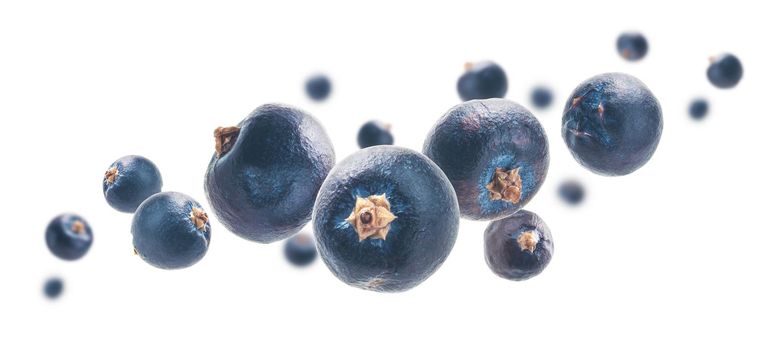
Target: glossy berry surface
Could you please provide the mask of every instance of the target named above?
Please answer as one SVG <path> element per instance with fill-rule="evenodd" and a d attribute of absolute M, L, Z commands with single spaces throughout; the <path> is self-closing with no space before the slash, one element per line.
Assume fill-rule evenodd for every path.
<path fill-rule="evenodd" d="M 634 172 L 649 161 L 657 147 L 662 133 L 663 125 L 662 112 L 658 101 L 647 87 L 638 79 L 629 75 L 620 73 L 609 73 L 596 76 L 581 83 L 573 92 L 565 104 L 565 110 L 562 122 L 562 136 L 575 159 L 586 168 L 600 175 L 613 176 L 625 175 Z"/>
<path fill-rule="evenodd" d="M 710 64 L 707 70 L 707 76 L 709 81 L 715 86 L 722 89 L 731 88 L 737 85 L 743 76 L 743 67 L 739 59 L 736 56 L 726 53 L 710 59 Z"/>
<path fill-rule="evenodd" d="M 531 95 L 531 100 L 534 107 L 542 109 L 549 107 L 553 100 L 553 92 L 548 88 L 540 86 L 533 89 Z"/>
<path fill-rule="evenodd" d="M 306 81 L 305 88 L 306 92 L 310 98 L 316 101 L 321 101 L 325 99 L 330 95 L 332 88 L 332 84 L 330 80 L 327 76 L 323 75 L 316 75 L 311 77 Z"/>
<path fill-rule="evenodd" d="M 335 167 L 323 184 L 314 208 L 314 230 L 319 251 L 327 267 L 343 282 L 363 289 L 386 292 L 396 292 L 411 289 L 430 277 L 446 259 L 456 240 L 459 222 L 459 212 L 454 191 L 444 174 L 433 162 L 421 154 L 411 150 L 394 146 L 375 146 L 360 151 L 348 157 Z"/>
<path fill-rule="evenodd" d="M 579 182 L 575 180 L 566 180 L 559 186 L 558 193 L 561 199 L 567 203 L 571 205 L 576 205 L 580 204 L 583 200 L 585 195 L 585 191 L 583 185 Z"/>
<path fill-rule="evenodd" d="M 191 266 L 203 258 L 209 247 L 211 235 L 211 226 L 208 216 L 200 204 L 187 195 L 175 192 L 161 192 L 150 197 L 140 205 L 133 218 L 131 231 L 133 238 L 133 245 L 137 254 L 145 261 L 155 267 L 165 269 L 177 269 Z"/>
<path fill-rule="evenodd" d="M 507 216 L 517 211 L 530 201 L 544 182 L 549 167 L 549 153 L 547 137 L 540 123 L 528 110 L 516 103 L 503 99 L 469 101 L 456 106 L 448 111 L 436 124 L 428 135 L 422 151 L 442 169 L 455 188 L 462 217 L 474 220 L 491 220 Z"/>
<path fill-rule="evenodd" d="M 102 182 L 104 197 L 110 206 L 119 211 L 129 213 L 133 213 L 142 202 L 152 195 L 160 192 L 162 187 L 162 180 L 161 175 L 157 167 L 148 159 L 142 156 L 130 155 L 121 158 L 114 162 L 106 171 Z"/>
<path fill-rule="evenodd" d="M 64 289 L 64 284 L 63 280 L 57 277 L 52 277 L 47 280 L 44 284 L 43 291 L 45 296 L 50 299 L 57 299 L 62 293 Z"/>
<path fill-rule="evenodd" d="M 286 240 L 284 246 L 284 255 L 288 262 L 295 266 L 302 267 L 309 265 L 315 261 L 317 254 L 315 243 L 311 236 L 307 234 L 300 233 Z"/>
<path fill-rule="evenodd" d="M 692 118 L 698 120 L 704 119 L 707 115 L 709 109 L 709 105 L 706 99 L 696 99 L 692 101 L 689 107 L 689 113 Z"/>
<path fill-rule="evenodd" d="M 50 251 L 56 256 L 64 260 L 75 260 L 79 259 L 85 255 L 91 247 L 93 240 L 93 235 L 92 230 L 88 222 L 78 215 L 72 214 L 63 214 L 54 218 L 47 227 L 45 234 L 46 243 Z"/>
<path fill-rule="evenodd" d="M 629 61 L 636 61 L 641 59 L 648 53 L 648 43 L 645 37 L 640 33 L 623 33 L 618 37 L 616 45 L 617 47 L 617 51 L 622 58 Z"/>
<path fill-rule="evenodd" d="M 486 263 L 493 272 L 503 278 L 516 281 L 525 280 L 538 275 L 547 267 L 553 255 L 554 247 L 550 231 L 544 222 L 535 214 L 526 210 L 522 210 L 512 216 L 490 223 L 484 232 L 484 248 Z"/>
<path fill-rule="evenodd" d="M 390 126 L 376 121 L 369 121 L 362 126 L 358 132 L 357 141 L 360 148 L 365 148 L 378 145 L 391 145 L 394 143 L 394 139 L 390 131 Z"/>
<path fill-rule="evenodd" d="M 333 147 L 323 127 L 311 116 L 305 112 L 285 105 L 267 104 L 256 109 L 236 127 L 217 128 L 215 132 L 216 150 L 208 167 L 205 179 L 205 194 L 218 220 L 232 232 L 244 238 L 257 242 L 268 243 L 287 238 L 301 229 L 310 219 L 313 206 L 318 190 L 334 163 L 335 157 Z"/>
<path fill-rule="evenodd" d="M 457 86 L 458 93 L 462 101 L 477 99 L 502 98 L 507 93 L 508 85 L 507 75 L 503 69 L 495 63 L 490 61 L 484 61 L 474 64 L 466 64 L 465 67 L 466 72 L 458 79 Z"/>

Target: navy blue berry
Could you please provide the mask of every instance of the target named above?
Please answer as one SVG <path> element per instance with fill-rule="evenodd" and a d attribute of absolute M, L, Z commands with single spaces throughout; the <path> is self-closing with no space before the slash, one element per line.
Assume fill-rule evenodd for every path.
<path fill-rule="evenodd" d="M 108 169 L 105 173 L 103 181 L 103 192 L 106 200 L 110 206 L 119 211 L 129 213 L 133 213 L 144 200 L 152 195 L 160 192 L 162 185 L 162 179 L 158 168 L 148 159 L 142 156 L 130 155 L 121 158 L 115 161 Z"/>
<path fill-rule="evenodd" d="M 253 241 L 268 243 L 287 238 L 301 229 L 310 219 L 313 206 L 318 190 L 334 163 L 335 157 L 333 147 L 323 127 L 309 114 L 289 106 L 268 104 L 259 107 L 235 127 L 217 128 L 214 133 L 216 140 L 216 151 L 209 164 L 205 178 L 205 194 L 214 212 L 222 224 L 235 234 Z"/>
<path fill-rule="evenodd" d="M 641 59 L 648 53 L 648 43 L 645 37 L 640 33 L 632 32 L 630 33 L 624 33 L 619 36 L 616 43 L 617 51 L 625 60 L 632 61 L 636 61 Z"/>
<path fill-rule="evenodd" d="M 191 266 L 203 258 L 209 247 L 211 235 L 211 226 L 208 216 L 200 204 L 187 195 L 175 192 L 161 192 L 150 197 L 140 205 L 134 216 L 131 230 L 135 252 L 145 261 L 155 267 L 165 269 L 178 269 Z"/>
<path fill-rule="evenodd" d="M 369 121 L 362 126 L 358 132 L 357 141 L 360 148 L 365 148 L 378 145 L 392 145 L 394 141 L 392 134 L 390 132 L 390 126 L 387 124 L 382 124 L 376 121 Z"/>
<path fill-rule="evenodd" d="M 62 293 L 64 289 L 64 285 L 63 280 L 57 277 L 52 277 L 47 280 L 44 284 L 43 291 L 45 296 L 50 299 L 57 299 Z"/>
<path fill-rule="evenodd" d="M 79 216 L 74 214 L 63 214 L 54 218 L 47 227 L 45 234 L 46 243 L 50 251 L 56 256 L 62 259 L 71 261 L 79 259 L 85 255 L 91 247 L 93 240 L 93 235 L 92 230 L 86 220 Z"/>
<path fill-rule="evenodd" d="M 700 98 L 692 101 L 689 107 L 689 113 L 692 118 L 698 120 L 704 119 L 708 113 L 709 107 L 708 101 L 704 99 Z"/>
<path fill-rule="evenodd" d="M 737 85 L 743 76 L 743 68 L 739 59 L 736 56 L 726 53 L 710 59 L 710 64 L 707 70 L 707 76 L 710 82 L 715 86 L 722 89 L 731 88 Z"/>
<path fill-rule="evenodd" d="M 323 75 L 316 75 L 311 77 L 307 80 L 305 85 L 305 89 L 307 93 L 310 98 L 316 101 L 322 101 L 328 97 L 332 89 L 332 85 L 330 80 L 327 76 Z"/>
<path fill-rule="evenodd" d="M 550 105 L 553 100 L 553 92 L 546 87 L 540 86 L 533 89 L 531 95 L 531 100 L 534 107 L 542 109 L 546 108 Z"/>
<path fill-rule="evenodd" d="M 657 147 L 662 133 L 663 125 L 662 112 L 658 101 L 647 87 L 638 79 L 629 75 L 620 73 L 609 73 L 596 76 L 581 83 L 573 92 L 566 103 L 562 124 L 562 136 L 575 159 L 586 168 L 600 175 L 613 176 L 625 175 L 634 172 L 649 161 Z"/>
<path fill-rule="evenodd" d="M 476 64 L 469 63 L 465 65 L 466 72 L 458 79 L 457 88 L 460 97 L 462 101 L 466 101 L 476 99 L 503 98 L 508 90 L 508 82 L 506 74 L 502 68 L 494 62 L 488 61 L 483 61 Z"/>
<path fill-rule="evenodd" d="M 459 211 L 454 190 L 442 171 L 428 158 L 412 150 L 394 146 L 376 146 L 361 150 L 339 163 L 326 179 L 317 198 L 314 211 L 314 229 L 318 248 L 324 262 L 337 277 L 347 284 L 372 291 L 395 292 L 411 289 L 430 277 L 447 258 L 457 237 L 459 221 Z"/>
<path fill-rule="evenodd" d="M 529 279 L 541 273 L 547 266 L 552 258 L 554 247 L 550 231 L 544 222 L 535 214 L 525 210 L 521 210 L 512 216 L 490 223 L 484 232 L 484 246 L 486 263 L 493 272 L 503 278 L 516 281 Z"/>
<path fill-rule="evenodd" d="M 567 203 L 571 205 L 577 205 L 581 203 L 584 199 L 585 191 L 583 185 L 579 182 L 575 180 L 566 180 L 559 186 L 558 193 L 561 199 Z"/>
<path fill-rule="evenodd" d="M 295 266 L 302 267 L 309 265 L 315 261 L 317 254 L 317 252 L 314 241 L 309 234 L 300 233 L 286 240 L 284 246 L 284 254 L 288 262 Z"/>
<path fill-rule="evenodd" d="M 465 102 L 449 110 L 436 124 L 428 135 L 422 151 L 442 169 L 455 188 L 462 217 L 474 220 L 490 220 L 505 217 L 516 212 L 529 202 L 544 182 L 549 164 L 549 153 L 547 137 L 540 123 L 528 110 L 516 103 L 502 99 L 490 99 Z"/>

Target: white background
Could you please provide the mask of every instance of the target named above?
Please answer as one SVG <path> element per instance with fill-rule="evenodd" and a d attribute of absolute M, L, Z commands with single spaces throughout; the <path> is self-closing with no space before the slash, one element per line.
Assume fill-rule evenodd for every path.
<path fill-rule="evenodd" d="M 112 349 L 207 348 L 217 349 L 340 348 L 347 349 L 454 348 L 488 349 L 579 348 L 775 348 L 777 243 L 775 223 L 776 61 L 774 11 L 740 2 L 567 2 L 533 1 L 446 3 L 440 5 L 392 2 L 381 6 L 320 1 L 267 4 L 142 1 L 3 1 L 0 5 L 0 109 L 2 154 L 0 257 L 0 348 Z M 527 106 L 532 85 L 548 84 L 556 93 L 552 109 L 535 112 L 548 133 L 553 161 L 545 185 L 528 207 L 549 224 L 556 243 L 555 257 L 543 275 L 525 282 L 510 282 L 494 276 L 483 261 L 482 234 L 487 223 L 462 221 L 457 242 L 447 262 L 424 284 L 403 294 L 379 294 L 348 287 L 333 276 L 320 260 L 309 270 L 296 270 L 283 261 L 280 244 L 262 245 L 242 240 L 216 223 L 208 255 L 198 265 L 183 271 L 158 271 L 131 254 L 130 216 L 111 210 L 100 191 L 103 173 L 113 160 L 129 153 L 152 158 L 163 174 L 165 189 L 188 193 L 207 207 L 201 182 L 213 150 L 212 129 L 235 124 L 260 103 L 286 102 L 311 112 L 326 126 L 340 160 L 356 150 L 356 130 L 368 118 L 392 122 L 397 144 L 419 150 L 430 126 L 459 100 L 454 85 L 465 61 L 495 59 L 509 73 L 509 98 Z M 664 113 L 664 133 L 656 155 L 644 168 L 629 176 L 607 179 L 588 172 L 573 161 L 560 136 L 562 104 L 574 87 L 589 76 L 610 71 L 628 72 L 643 80 L 660 100 Z M 65 210 L 83 214 L 95 229 L 95 243 L 87 256 L 78 262 L 63 262 L 49 254 L 42 235 L 49 219 Z M 736 53 L 745 65 L 745 77 L 734 90 L 715 90 L 704 77 L 708 56 L 725 51 Z M 622 30 L 642 30 L 650 42 L 649 56 L 638 63 L 626 63 L 616 54 L 615 39 Z M 323 105 L 309 101 L 301 88 L 307 75 L 322 71 L 333 77 L 334 93 Z M 570 176 L 586 183 L 587 198 L 580 208 L 569 208 L 556 197 L 557 184 Z M 61 299 L 52 303 L 42 296 L 42 283 L 49 275 L 62 275 L 67 286 Z M 711 99 L 710 117 L 699 124 L 687 116 L 688 102 L 698 95 Z"/>

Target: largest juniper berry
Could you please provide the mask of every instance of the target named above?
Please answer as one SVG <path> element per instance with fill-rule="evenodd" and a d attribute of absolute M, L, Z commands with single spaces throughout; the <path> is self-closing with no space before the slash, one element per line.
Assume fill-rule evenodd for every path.
<path fill-rule="evenodd" d="M 374 146 L 357 152 L 339 163 L 326 179 L 317 198 L 314 213 L 314 229 L 318 247 L 325 264 L 338 278 L 352 286 L 375 291 L 394 292 L 407 290 L 421 283 L 434 273 L 444 261 L 453 247 L 458 232 L 459 212 L 454 191 L 444 174 L 431 160 L 419 153 L 396 146 Z"/>

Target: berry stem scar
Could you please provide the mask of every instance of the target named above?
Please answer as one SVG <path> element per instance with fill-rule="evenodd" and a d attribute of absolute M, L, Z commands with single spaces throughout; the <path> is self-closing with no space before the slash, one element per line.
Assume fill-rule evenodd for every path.
<path fill-rule="evenodd" d="M 391 222 L 395 220 L 396 216 L 390 211 L 390 204 L 385 194 L 380 195 L 372 195 L 365 198 L 357 197 L 355 206 L 353 211 L 346 220 L 355 228 L 360 242 L 368 238 L 385 240 L 390 229 Z"/>
<path fill-rule="evenodd" d="M 236 140 L 240 132 L 240 128 L 232 126 L 233 127 L 219 127 L 214 130 L 215 144 L 215 149 L 218 158 L 230 151 Z"/>
<path fill-rule="evenodd" d="M 491 200 L 503 200 L 515 204 L 519 202 L 521 198 L 522 183 L 521 178 L 519 175 L 519 168 L 508 170 L 501 168 L 497 168 L 495 171 L 491 182 L 486 185 Z"/>

